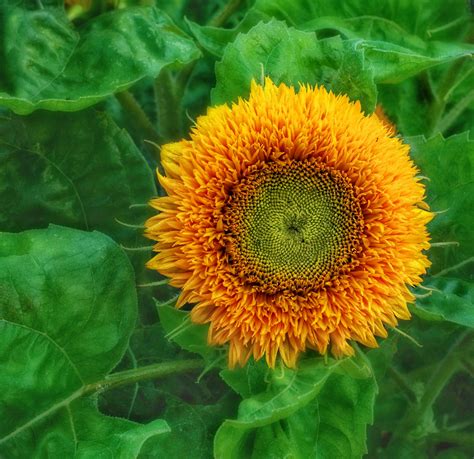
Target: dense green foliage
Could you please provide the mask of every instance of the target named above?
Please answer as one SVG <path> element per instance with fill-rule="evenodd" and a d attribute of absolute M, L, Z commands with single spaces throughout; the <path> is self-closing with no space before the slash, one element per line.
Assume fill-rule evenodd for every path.
<path fill-rule="evenodd" d="M 473 375 L 474 369 L 474 140 L 473 16 L 464 0 L 344 0 L 207 0 L 131 0 L 109 1 L 3 0 L 0 4 L 0 354 L 0 458 L 83 457 L 256 458 L 410 458 L 467 459 L 474 455 Z M 407 142 L 426 182 L 428 203 L 438 216 L 430 223 L 432 265 L 412 309 L 414 319 L 404 323 L 374 350 L 358 348 L 355 358 L 336 360 L 308 352 L 294 371 L 282 366 L 270 371 L 261 360 L 235 370 L 226 369 L 226 349 L 206 346 L 207 327 L 191 324 L 187 311 L 173 308 L 178 292 L 143 266 L 151 254 L 141 226 L 150 214 L 146 202 L 158 193 L 153 170 L 159 166 L 159 145 L 186 136 L 194 118 L 205 113 L 208 106 L 235 101 L 248 95 L 251 80 L 261 81 L 267 75 L 276 82 L 320 84 L 360 102 L 367 114 L 380 104 Z"/>

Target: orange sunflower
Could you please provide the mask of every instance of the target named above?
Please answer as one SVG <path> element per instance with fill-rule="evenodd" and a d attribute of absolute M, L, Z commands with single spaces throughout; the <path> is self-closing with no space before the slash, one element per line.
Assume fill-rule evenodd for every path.
<path fill-rule="evenodd" d="M 146 235 L 157 242 L 153 249 L 157 253 L 147 266 L 170 278 L 170 285 L 183 289 L 176 307 L 195 302 L 190 318 L 197 323 L 209 323 L 208 342 L 213 345 L 229 344 L 229 367 L 245 363 L 250 356 L 258 359 L 265 357 L 269 366 L 273 368 L 278 355 L 287 366 L 294 367 L 299 354 L 310 348 L 326 354 L 329 346 L 334 356 L 352 355 L 354 350 L 348 341 L 353 340 L 370 347 L 377 347 L 375 336 L 387 337 L 386 325 L 396 327 L 397 320 L 411 317 L 406 305 L 415 299 L 408 287 L 419 284 L 430 262 L 422 252 L 430 247 L 426 225 L 432 215 L 423 203 L 424 188 L 416 176 L 417 170 L 409 157 L 409 149 L 376 115 L 364 116 L 358 102 L 352 104 L 346 96 L 337 96 L 321 87 L 301 86 L 298 91 L 283 84 L 276 86 L 268 78 L 263 86 L 252 83 L 249 99 L 208 109 L 207 115 L 199 118 L 189 140 L 165 145 L 162 150 L 162 165 L 166 174 L 157 176 L 168 196 L 152 199 L 151 206 L 160 212 L 146 222 Z"/>

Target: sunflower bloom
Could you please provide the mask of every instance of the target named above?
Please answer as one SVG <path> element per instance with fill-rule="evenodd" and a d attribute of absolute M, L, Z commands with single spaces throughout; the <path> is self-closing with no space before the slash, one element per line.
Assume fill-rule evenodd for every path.
<path fill-rule="evenodd" d="M 229 344 L 229 366 L 243 365 L 251 355 L 257 360 L 263 357 L 272 368 L 278 356 L 290 367 L 295 366 L 299 354 L 309 348 L 324 354 L 330 350 L 335 357 L 353 354 L 351 339 L 373 348 L 377 346 L 376 336 L 387 337 L 386 325 L 396 327 L 398 319 L 410 318 L 407 304 L 415 300 L 409 288 L 420 283 L 429 263 L 423 251 L 430 247 L 426 225 L 432 215 L 424 204 L 424 188 L 416 177 L 417 170 L 409 158 L 409 150 L 376 115 L 364 116 L 358 103 L 351 103 L 346 96 L 337 96 L 320 87 L 301 86 L 298 91 L 283 84 L 276 86 L 268 78 L 263 86 L 252 83 L 249 99 L 209 109 L 207 115 L 199 118 L 190 139 L 166 145 L 162 148 L 162 165 L 166 174 L 157 176 L 167 195 L 151 200 L 151 206 L 159 212 L 146 222 L 146 235 L 157 242 L 153 249 L 157 253 L 147 266 L 170 278 L 170 284 L 182 290 L 176 307 L 192 302 L 191 319 L 197 323 L 210 323 L 208 340 L 211 345 Z"/>

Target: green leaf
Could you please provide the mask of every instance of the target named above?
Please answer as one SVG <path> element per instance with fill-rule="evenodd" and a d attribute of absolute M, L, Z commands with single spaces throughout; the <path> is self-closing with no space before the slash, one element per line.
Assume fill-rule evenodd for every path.
<path fill-rule="evenodd" d="M 414 312 L 418 314 L 423 318 L 428 318 L 432 320 L 444 320 L 474 328 L 474 283 L 454 278 L 441 277 L 433 278 L 427 279 L 423 285 L 434 289 L 431 296 L 418 298 L 414 307 Z"/>
<path fill-rule="evenodd" d="M 88 233 L 66 228 L 52 226 L 44 230 L 32 230 L 17 234 L 3 233 L 0 242 L 0 268 L 1 289 L 0 316 L 8 323 L 18 324 L 27 336 L 32 333 L 50 341 L 73 362 L 79 378 L 86 383 L 93 381 L 110 371 L 124 353 L 136 319 L 136 296 L 133 271 L 124 254 L 110 239 L 99 233 Z M 19 333 L 17 325 L 12 326 L 15 333 Z"/>
<path fill-rule="evenodd" d="M 323 20 L 327 18 L 336 24 L 340 21 L 346 21 L 346 27 L 368 34 L 383 34 L 391 31 L 393 23 L 404 29 L 406 34 L 417 35 L 425 40 L 433 37 L 444 36 L 436 32 L 437 27 L 449 25 L 450 21 L 461 21 L 446 30 L 452 31 L 450 37 L 458 39 L 460 27 L 464 30 L 468 29 L 469 10 L 464 0 L 453 0 L 449 2 L 425 0 L 406 1 L 402 0 L 387 0 L 383 2 L 376 0 L 367 0 L 362 2 L 358 0 L 333 1 L 321 0 L 294 0 L 290 2 L 286 0 L 256 0 L 254 6 L 248 11 L 248 16 L 259 15 L 285 20 L 288 24 L 300 28 L 307 28 L 312 21 Z M 403 36 L 397 38 L 403 40 Z"/>
<path fill-rule="evenodd" d="M 430 113 L 431 101 L 430 96 L 423 83 L 416 78 L 411 78 L 396 85 L 378 85 L 378 101 L 398 130 L 404 137 L 418 135 L 427 131 L 430 119 Z"/>
<path fill-rule="evenodd" d="M 279 371 L 270 372 L 267 390 L 243 400 L 239 408 L 239 414 L 237 420 L 226 420 L 216 433 L 214 451 L 215 456 L 225 459 L 230 458 L 251 457 L 252 450 L 251 439 L 255 430 L 274 423 L 289 416 L 307 404 L 313 399 L 333 370 L 336 364 L 334 363 L 326 367 L 321 359 L 303 361 L 299 370 L 293 370 L 282 367 Z"/>
<path fill-rule="evenodd" d="M 150 214 L 145 205 L 149 199 L 156 194 L 152 173 L 140 152 L 125 131 L 119 129 L 108 115 L 90 110 L 78 113 L 64 114 L 40 112 L 27 117 L 0 118 L 0 229 L 7 231 L 19 231 L 32 228 L 45 227 L 50 223 L 65 225 L 87 230 L 96 229 L 108 234 L 121 243 L 130 247 L 148 245 L 141 236 L 143 229 L 123 226 L 116 220 L 140 226 Z M 142 204 L 142 207 L 129 209 L 130 205 Z"/>
<path fill-rule="evenodd" d="M 71 407 L 71 417 L 77 437 L 77 447 L 76 457 L 85 459 L 95 457 L 138 457 L 146 443 L 156 444 L 162 441 L 161 435 L 169 433 L 170 429 L 165 421 L 158 419 L 144 425 L 123 419 L 106 416 L 99 414 L 95 403 L 89 399 L 78 399 Z"/>
<path fill-rule="evenodd" d="M 216 57 L 221 58 L 227 44 L 234 40 L 238 33 L 242 32 L 241 28 L 232 30 L 209 26 L 203 26 L 186 19 L 186 22 L 191 32 L 202 47 L 208 52 Z"/>
<path fill-rule="evenodd" d="M 343 41 L 338 37 L 318 41 L 314 33 L 304 32 L 289 28 L 282 22 L 273 20 L 267 24 L 260 23 L 246 34 L 239 35 L 235 42 L 227 46 L 222 61 L 216 65 L 216 85 L 211 94 L 213 105 L 234 101 L 239 97 L 248 96 L 251 79 L 261 82 L 264 75 L 268 75 L 277 84 L 283 82 L 297 87 L 299 83 L 321 84 L 336 93 L 345 93 L 353 100 L 360 100 L 365 111 L 369 113 L 374 110 L 376 99 L 376 89 L 371 72 L 364 64 L 363 52 L 358 50 L 355 43 Z"/>
<path fill-rule="evenodd" d="M 166 333 L 165 337 L 175 342 L 181 347 L 187 351 L 199 354 L 209 362 L 215 360 L 219 352 L 218 348 L 210 347 L 207 342 L 208 325 L 193 324 L 189 316 L 189 312 L 180 310 L 172 306 L 165 305 L 156 302 L 158 312 L 161 324 Z"/>
<path fill-rule="evenodd" d="M 237 393 L 244 398 L 249 398 L 260 393 L 265 391 L 267 385 L 266 382 L 267 375 L 272 372 L 267 365 L 263 358 L 258 361 L 250 360 L 244 367 L 233 369 L 225 369 L 220 372 L 221 378 Z"/>
<path fill-rule="evenodd" d="M 120 454 L 139 450 L 144 440 L 167 429 L 163 420 L 146 427 L 106 417 L 96 410 L 92 401 L 78 399 L 86 394 L 88 385 L 102 379 L 121 360 L 136 321 L 137 305 L 133 271 L 123 251 L 107 237 L 99 233 L 89 233 L 62 227 L 52 226 L 43 230 L 32 230 L 17 234 L 2 233 L 0 240 L 0 388 L 2 395 L 0 406 L 0 453 L 6 457 L 38 457 L 64 455 L 68 457 L 92 457 L 100 451 L 115 451 Z"/>
<path fill-rule="evenodd" d="M 366 443 L 366 433 L 367 425 L 373 423 L 373 409 L 377 392 L 377 385 L 373 375 L 363 378 L 354 378 L 350 374 L 336 372 L 329 378 L 316 398 L 307 409 L 310 413 L 309 418 L 300 420 L 300 431 L 305 433 L 310 437 L 305 427 L 313 416 L 317 419 L 314 431 L 317 438 L 316 443 L 308 441 L 306 452 L 315 451 L 317 458 L 330 458 L 334 457 L 355 458 L 360 458 L 367 452 Z"/>
<path fill-rule="evenodd" d="M 370 62 L 374 61 L 375 70 L 374 74 L 378 82 L 387 82 L 400 81 L 424 69 L 459 57 L 466 53 L 472 55 L 474 47 L 460 44 L 433 42 L 430 40 L 444 38 L 442 34 L 436 33 L 435 24 L 445 25 L 451 20 L 459 22 L 450 29 L 459 32 L 459 27 L 467 29 L 469 22 L 469 14 L 462 1 L 457 1 L 447 9 L 445 4 L 437 5 L 433 2 L 412 2 L 400 5 L 398 0 L 381 3 L 377 1 L 361 2 L 335 2 L 304 0 L 297 0 L 290 2 L 283 0 L 257 0 L 238 25 L 233 30 L 199 25 L 188 21 L 188 26 L 202 47 L 215 56 L 222 57 L 225 47 L 237 37 L 239 33 L 247 33 L 250 29 L 261 21 L 276 19 L 285 21 L 288 25 L 304 31 L 316 31 L 320 38 L 336 33 L 347 39 L 359 40 L 361 46 L 368 49 L 367 56 Z M 398 63 L 400 67 L 397 72 Z"/>
<path fill-rule="evenodd" d="M 468 44 L 430 43 L 423 52 L 414 51 L 391 43 L 380 41 L 367 41 L 360 42 L 360 47 L 364 49 L 367 62 L 373 70 L 374 79 L 376 83 L 398 83 L 427 69 L 443 63 L 446 63 L 464 57 L 474 57 L 474 46 Z"/>
<path fill-rule="evenodd" d="M 237 420 L 228 420 L 223 423 L 215 437 L 214 452 L 216 457 L 227 458 L 267 458 L 289 456 L 297 458 L 316 457 L 360 457 L 365 450 L 365 434 L 366 424 L 372 421 L 372 410 L 376 389 L 376 384 L 367 362 L 360 358 L 332 362 L 326 366 L 321 359 L 313 359 L 302 361 L 298 370 L 282 369 L 266 372 L 264 377 L 268 382 L 266 390 L 244 399 L 240 406 Z M 221 373 L 225 379 L 229 377 L 230 372 Z M 233 378 L 234 385 L 238 378 Z"/>
<path fill-rule="evenodd" d="M 427 201 L 433 211 L 443 212 L 435 216 L 429 226 L 429 230 L 433 242 L 453 242 L 453 245 L 433 247 L 430 252 L 433 265 L 431 271 L 436 273 L 448 268 L 452 268 L 474 253 L 474 234 L 472 230 L 472 215 L 474 215 L 474 202 L 472 198 L 474 194 L 474 142 L 469 139 L 468 133 L 463 133 L 445 139 L 440 135 L 426 141 L 423 137 L 408 138 L 414 160 L 421 170 L 422 175 L 427 176 L 429 180 L 426 184 L 428 195 Z M 467 265 L 457 272 L 469 278 L 469 266 Z"/>
<path fill-rule="evenodd" d="M 163 415 L 171 427 L 171 432 L 165 436 L 161 437 L 159 442 L 150 443 L 148 448 L 145 447 L 142 453 L 144 457 L 164 457 L 175 458 L 184 457 L 188 459 L 206 459 L 212 457 L 212 441 L 214 433 L 225 417 L 230 415 L 233 405 L 229 396 L 220 400 L 214 405 L 202 405 L 190 404 L 167 393 L 161 393 L 160 398 L 166 400 L 166 408 Z"/>
<path fill-rule="evenodd" d="M 33 9 L 10 2 L 0 8 L 3 19 L 3 35 L 0 39 L 4 47 L 4 63 L 0 76 L 0 103 L 19 114 L 27 114 L 38 109 L 58 111 L 76 111 L 90 106 L 118 91 L 123 91 L 145 77 L 156 77 L 165 66 L 179 66 L 197 59 L 200 54 L 193 41 L 176 26 L 166 14 L 155 8 L 143 7 L 119 9 L 96 17 L 77 30 L 73 27 L 62 8 L 47 6 L 40 9 Z"/>

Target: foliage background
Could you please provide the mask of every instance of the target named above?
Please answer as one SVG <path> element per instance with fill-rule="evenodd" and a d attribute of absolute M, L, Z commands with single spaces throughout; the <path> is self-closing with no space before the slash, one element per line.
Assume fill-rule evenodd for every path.
<path fill-rule="evenodd" d="M 0 231 L 0 458 L 66 457 L 275 458 L 354 458 L 361 457 L 467 459 L 474 455 L 473 414 L 473 245 L 474 145 L 472 137 L 474 114 L 473 17 L 464 0 L 368 0 L 246 0 L 171 0 L 67 0 L 1 0 L 0 5 Z M 261 361 L 231 372 L 225 365 L 226 350 L 206 347 L 206 327 L 191 325 L 186 312 L 173 309 L 177 292 L 143 266 L 151 254 L 141 226 L 150 213 L 145 203 L 158 193 L 153 171 L 159 164 L 159 144 L 185 137 L 194 121 L 210 105 L 229 103 L 247 95 L 252 77 L 260 81 L 265 74 L 277 82 L 320 84 L 360 101 L 367 114 L 380 104 L 407 142 L 426 182 L 429 206 L 439 214 L 430 225 L 432 266 L 412 308 L 413 317 L 373 350 L 359 349 L 355 358 L 336 361 L 308 353 L 295 371 L 281 367 L 270 372 Z"/>

